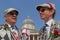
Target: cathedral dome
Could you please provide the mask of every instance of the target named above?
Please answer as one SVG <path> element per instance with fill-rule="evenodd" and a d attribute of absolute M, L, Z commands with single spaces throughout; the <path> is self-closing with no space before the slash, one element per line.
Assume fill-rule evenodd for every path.
<path fill-rule="evenodd" d="M 33 24 L 34 25 L 33 21 L 31 20 L 29 16 L 23 21 L 23 25 L 26 24 Z"/>
<path fill-rule="evenodd" d="M 34 29 L 34 24 L 30 17 L 28 16 L 23 22 L 22 24 L 23 28 L 26 27 L 30 29 Z"/>

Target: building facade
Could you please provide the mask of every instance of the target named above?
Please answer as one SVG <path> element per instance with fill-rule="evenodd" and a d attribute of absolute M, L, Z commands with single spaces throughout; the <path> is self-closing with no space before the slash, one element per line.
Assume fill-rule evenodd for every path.
<path fill-rule="evenodd" d="M 29 31 L 30 29 L 30 34 L 28 38 L 26 39 L 29 40 L 39 40 L 39 30 L 36 30 L 35 27 L 34 23 L 30 17 L 29 16 L 23 21 L 22 26 L 22 31 L 24 28 L 28 28 Z"/>

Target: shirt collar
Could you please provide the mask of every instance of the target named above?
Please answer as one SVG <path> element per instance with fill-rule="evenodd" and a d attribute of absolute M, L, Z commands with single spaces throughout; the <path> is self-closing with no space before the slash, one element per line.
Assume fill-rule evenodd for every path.
<path fill-rule="evenodd" d="M 55 20 L 51 19 L 45 24 L 49 24 L 47 25 L 51 26 L 51 23 Z"/>

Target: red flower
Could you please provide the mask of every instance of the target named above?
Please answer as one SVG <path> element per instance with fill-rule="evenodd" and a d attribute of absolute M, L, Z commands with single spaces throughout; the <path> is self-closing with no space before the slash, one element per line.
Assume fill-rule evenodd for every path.
<path fill-rule="evenodd" d="M 4 24 L 4 27 L 7 28 L 8 26 L 8 24 Z"/>
<path fill-rule="evenodd" d="M 59 35 L 57 34 L 59 33 L 57 29 L 55 29 L 54 32 L 55 35 Z"/>

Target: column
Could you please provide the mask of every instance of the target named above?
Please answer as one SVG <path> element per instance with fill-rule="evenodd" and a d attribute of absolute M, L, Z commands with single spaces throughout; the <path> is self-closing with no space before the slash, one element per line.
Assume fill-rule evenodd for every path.
<path fill-rule="evenodd" d="M 33 40 L 34 40 L 34 34 L 33 36 Z"/>
<path fill-rule="evenodd" d="M 37 40 L 39 40 L 39 36 L 37 36 Z"/>
<path fill-rule="evenodd" d="M 29 40 L 30 40 L 30 35 L 28 39 Z"/>

